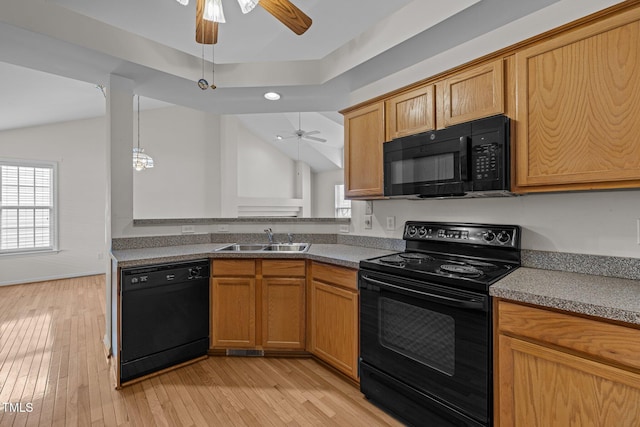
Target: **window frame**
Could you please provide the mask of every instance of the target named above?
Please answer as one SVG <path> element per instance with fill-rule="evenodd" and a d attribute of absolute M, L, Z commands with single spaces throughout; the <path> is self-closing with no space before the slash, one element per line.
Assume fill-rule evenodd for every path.
<path fill-rule="evenodd" d="M 58 162 L 49 161 L 3 158 L 0 158 L 0 220 L 2 215 L 2 210 L 10 208 L 19 208 L 19 205 L 3 207 L 1 203 L 2 191 L 2 177 L 1 170 L 3 166 L 7 166 L 37 168 L 48 168 L 52 170 L 51 187 L 51 203 L 48 207 L 50 214 L 49 228 L 50 238 L 50 245 L 46 247 L 38 247 L 10 249 L 0 249 L 0 257 L 35 254 L 54 253 L 59 251 L 58 241 L 59 237 L 58 232 L 58 213 L 59 209 L 58 196 Z M 38 208 L 35 205 L 30 208 Z M 0 223 L 0 230 L 3 225 Z"/>
<path fill-rule="evenodd" d="M 334 218 L 351 218 L 352 212 L 351 200 L 345 199 L 345 184 L 336 184 L 334 187 Z M 344 211 L 348 212 L 348 216 L 343 215 L 339 215 L 339 211 Z M 343 196 L 340 200 L 338 193 L 339 193 Z M 337 189 L 341 187 L 340 191 Z M 343 204 L 339 202 L 345 202 Z"/>

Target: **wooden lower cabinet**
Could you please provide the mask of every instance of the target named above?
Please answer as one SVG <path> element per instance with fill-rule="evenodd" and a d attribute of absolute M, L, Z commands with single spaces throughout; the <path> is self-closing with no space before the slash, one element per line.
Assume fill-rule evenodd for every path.
<path fill-rule="evenodd" d="M 286 350 L 305 350 L 305 260 L 259 260 L 220 259 L 212 261 L 211 298 L 211 349 L 263 349 Z"/>
<path fill-rule="evenodd" d="M 305 349 L 305 278 L 262 278 L 262 344 L 263 348 L 293 349 Z"/>
<path fill-rule="evenodd" d="M 248 277 L 214 277 L 211 281 L 211 296 L 212 302 L 211 309 L 211 347 L 244 348 L 253 348 L 256 344 L 256 316 L 255 299 L 256 279 Z"/>
<path fill-rule="evenodd" d="M 640 330 L 634 327 L 498 300 L 496 304 L 496 325 L 497 329 L 495 379 L 495 426 L 555 427 L 576 426 L 640 426 Z"/>
<path fill-rule="evenodd" d="M 309 300 L 310 322 L 309 328 L 310 340 L 309 351 L 316 356 L 355 380 L 358 379 L 359 333 L 359 313 L 358 309 L 359 299 L 357 288 L 357 270 L 339 267 L 331 265 L 313 262 L 311 266 L 311 277 L 309 282 L 310 294 Z"/>

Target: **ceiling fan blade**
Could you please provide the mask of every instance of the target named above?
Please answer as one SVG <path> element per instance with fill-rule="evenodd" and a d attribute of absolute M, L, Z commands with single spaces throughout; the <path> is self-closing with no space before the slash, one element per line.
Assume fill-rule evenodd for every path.
<path fill-rule="evenodd" d="M 305 14 L 288 0 L 260 0 L 259 5 L 294 32 L 298 35 L 303 34 L 312 24 L 312 19 Z"/>
<path fill-rule="evenodd" d="M 328 141 L 325 139 L 311 136 L 311 137 L 307 135 L 302 137 L 309 140 L 311 140 L 324 143 Z"/>
<path fill-rule="evenodd" d="M 205 0 L 197 0 L 196 7 L 196 42 L 202 44 L 216 44 L 218 36 L 218 23 L 206 20 L 203 19 Z"/>
<path fill-rule="evenodd" d="M 316 130 L 313 131 L 305 132 L 305 135 L 314 135 L 320 133 L 320 131 Z"/>

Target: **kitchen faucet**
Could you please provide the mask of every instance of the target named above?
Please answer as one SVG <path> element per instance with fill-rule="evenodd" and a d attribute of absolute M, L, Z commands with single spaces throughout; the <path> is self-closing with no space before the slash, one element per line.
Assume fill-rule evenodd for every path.
<path fill-rule="evenodd" d="M 293 235 L 294 237 L 293 233 L 287 233 L 288 238 L 288 242 L 289 244 L 293 244 Z"/>
<path fill-rule="evenodd" d="M 271 228 L 268 228 L 264 230 L 265 234 L 266 232 L 268 237 L 269 243 L 269 244 L 273 244 L 273 233 Z"/>

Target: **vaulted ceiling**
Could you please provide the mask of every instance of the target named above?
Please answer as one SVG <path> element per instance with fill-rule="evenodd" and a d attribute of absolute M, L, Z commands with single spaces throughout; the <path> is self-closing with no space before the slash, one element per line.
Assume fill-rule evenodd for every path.
<path fill-rule="evenodd" d="M 195 43 L 195 0 L 185 7 L 173 0 L 29 0 L 29 1 L 0 1 L 0 130 L 9 128 L 12 124 L 31 125 L 47 115 L 65 117 L 75 114 L 89 114 L 90 106 L 73 113 L 73 106 L 94 96 L 97 84 L 108 85 L 110 73 L 131 79 L 134 83 L 134 92 L 158 101 L 221 114 L 248 114 L 290 112 L 334 112 L 353 103 L 354 92 L 459 46 L 555 3 L 569 3 L 576 0 L 448 0 L 291 0 L 314 21 L 311 27 L 302 37 L 296 35 L 260 7 L 243 16 L 235 0 L 223 0 L 226 23 L 220 24 L 219 41 L 215 48 Z M 47 100 L 36 110 L 29 101 L 29 110 L 19 120 L 21 101 L 44 93 L 47 87 L 58 102 L 47 112 Z M 211 80 L 212 60 L 214 55 L 216 90 L 201 91 L 195 83 L 203 74 L 203 54 L 205 79 Z M 266 90 L 282 93 L 282 99 L 274 103 L 261 97 Z M 80 85 L 86 91 L 75 95 Z M 457 64 L 443 64 L 444 69 Z"/>

